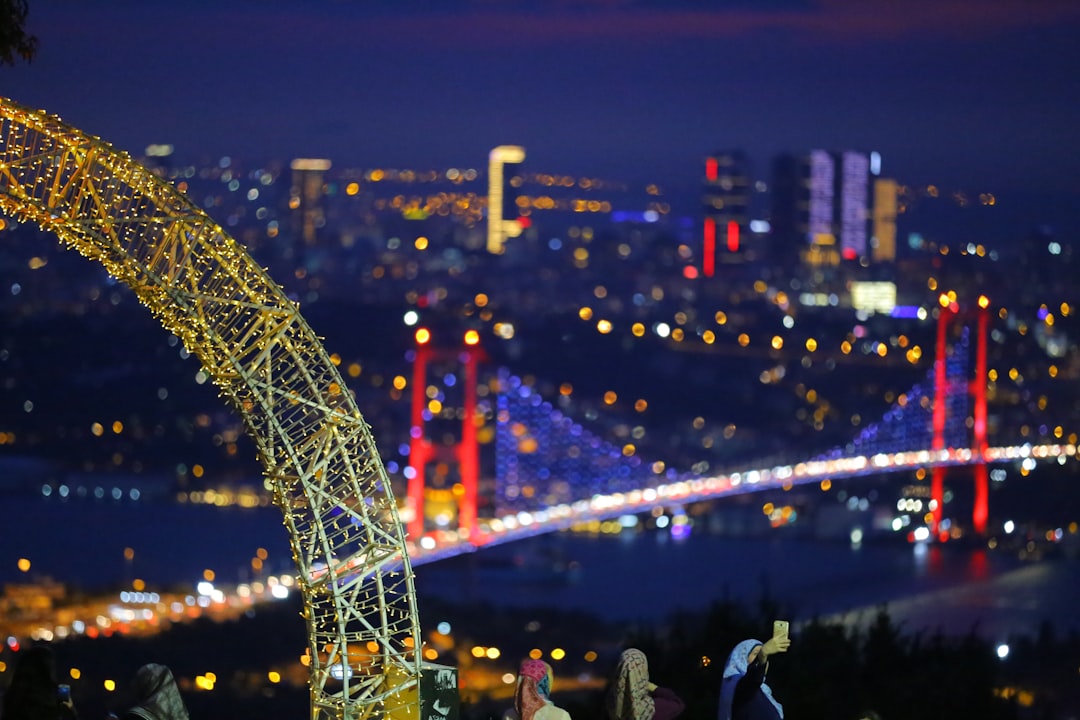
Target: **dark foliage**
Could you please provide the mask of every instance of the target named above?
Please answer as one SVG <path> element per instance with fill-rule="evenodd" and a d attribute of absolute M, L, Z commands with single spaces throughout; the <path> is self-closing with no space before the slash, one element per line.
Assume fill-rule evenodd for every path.
<path fill-rule="evenodd" d="M 28 5 L 27 0 L 0 0 L 0 64 L 14 65 L 19 57 L 29 62 L 37 51 L 38 39 L 25 31 L 25 24 L 28 11 Z"/>

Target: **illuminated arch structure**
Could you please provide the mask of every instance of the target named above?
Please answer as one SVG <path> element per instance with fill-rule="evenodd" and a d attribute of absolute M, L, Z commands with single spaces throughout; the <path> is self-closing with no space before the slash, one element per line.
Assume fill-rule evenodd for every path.
<path fill-rule="evenodd" d="M 313 719 L 382 717 L 395 709 L 408 712 L 402 704 L 418 702 L 420 634 L 412 574 L 403 530 L 387 476 L 368 427 L 321 342 L 301 316 L 296 305 L 238 243 L 184 195 L 115 148 L 52 117 L 0 98 L 0 211 L 37 224 L 85 256 L 101 263 L 113 277 L 126 284 L 167 330 L 179 337 L 242 417 L 248 434 L 253 438 L 291 539 L 309 635 L 311 709 Z"/>

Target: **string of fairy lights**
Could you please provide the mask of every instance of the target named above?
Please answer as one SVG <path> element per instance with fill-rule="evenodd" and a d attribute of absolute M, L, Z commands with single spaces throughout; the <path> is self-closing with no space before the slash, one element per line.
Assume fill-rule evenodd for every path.
<path fill-rule="evenodd" d="M 268 483 L 288 531 L 302 593 L 309 638 L 308 660 L 313 718 L 380 717 L 419 701 L 416 690 L 420 674 L 420 635 L 411 565 L 390 484 L 368 427 L 321 342 L 301 316 L 297 306 L 235 240 L 177 190 L 101 139 L 91 137 L 53 117 L 0 98 L 0 211 L 55 234 L 67 246 L 102 264 L 113 277 L 127 285 L 167 330 L 175 334 L 200 361 L 226 401 L 239 412 L 258 449 Z"/>

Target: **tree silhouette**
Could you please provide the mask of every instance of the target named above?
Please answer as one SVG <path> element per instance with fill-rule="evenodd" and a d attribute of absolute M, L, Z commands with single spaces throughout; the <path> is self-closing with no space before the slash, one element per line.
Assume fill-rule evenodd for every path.
<path fill-rule="evenodd" d="M 26 32 L 24 27 L 28 10 L 27 0 L 0 0 L 0 64 L 14 65 L 19 57 L 28 62 L 32 59 L 37 49 L 38 41 L 36 37 Z"/>

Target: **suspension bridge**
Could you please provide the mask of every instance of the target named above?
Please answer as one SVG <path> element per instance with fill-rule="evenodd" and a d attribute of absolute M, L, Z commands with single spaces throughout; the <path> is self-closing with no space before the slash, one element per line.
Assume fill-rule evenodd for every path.
<path fill-rule="evenodd" d="M 599 437 L 544 399 L 538 392 L 504 367 L 497 374 L 494 499 L 493 517 L 477 518 L 478 450 L 475 433 L 477 352 L 472 346 L 436 353 L 420 345 L 414 365 L 410 454 L 408 544 L 415 565 L 592 521 L 746 494 L 855 477 L 921 470 L 930 470 L 929 535 L 944 542 L 949 535 L 941 528 L 944 508 L 944 477 L 949 467 L 972 467 L 975 499 L 971 524 L 976 534 L 985 534 L 989 508 L 987 466 L 996 463 L 1063 461 L 1076 455 L 1076 446 L 1068 443 L 989 446 L 986 440 L 986 341 L 988 304 L 983 297 L 973 312 L 964 312 L 944 296 L 938 313 L 936 357 L 926 378 L 901 396 L 883 416 L 845 444 L 801 461 L 777 465 L 756 466 L 714 475 L 697 475 L 664 468 Z M 459 443 L 449 450 L 458 461 L 462 488 L 458 501 L 457 527 L 437 530 L 424 523 L 425 466 L 435 453 L 425 435 L 425 365 L 439 354 L 457 356 L 464 369 L 464 416 Z"/>

